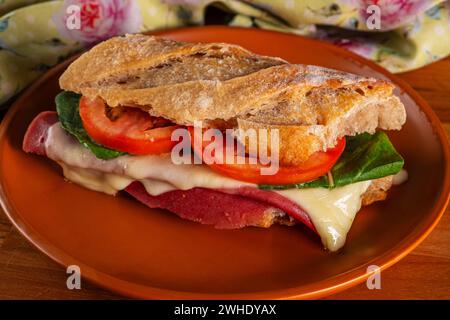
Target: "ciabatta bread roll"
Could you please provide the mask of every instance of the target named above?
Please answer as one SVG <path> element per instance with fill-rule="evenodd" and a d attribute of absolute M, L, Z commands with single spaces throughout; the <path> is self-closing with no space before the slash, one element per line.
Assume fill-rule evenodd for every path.
<path fill-rule="evenodd" d="M 88 97 L 102 97 L 110 107 L 125 106 L 137 107 L 155 116 L 166 118 L 178 124 L 193 125 L 194 121 L 202 121 L 204 125 L 249 129 L 278 129 L 280 133 L 280 161 L 285 165 L 294 165 L 306 160 L 312 153 L 332 147 L 340 137 L 366 132 L 373 133 L 376 129 L 399 130 L 407 118 L 404 106 L 393 93 L 394 85 L 387 81 L 369 78 L 315 66 L 290 64 L 282 59 L 263 56 L 252 53 L 238 46 L 219 43 L 185 43 L 143 35 L 128 35 L 111 39 L 96 46 L 72 63 L 60 79 L 61 89 L 76 92 Z"/>

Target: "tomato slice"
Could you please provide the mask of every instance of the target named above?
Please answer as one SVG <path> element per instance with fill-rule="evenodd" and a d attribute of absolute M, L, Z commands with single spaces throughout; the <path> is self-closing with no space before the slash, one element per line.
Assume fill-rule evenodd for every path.
<path fill-rule="evenodd" d="M 79 110 L 83 125 L 88 134 L 93 140 L 102 145 L 112 149 L 137 155 L 168 153 L 177 142 L 171 140 L 171 135 L 173 131 L 180 127 L 171 124 L 168 120 L 151 116 L 147 113 L 137 108 L 127 107 L 108 108 L 103 100 L 99 98 L 93 99 L 82 97 L 80 101 Z"/>
<path fill-rule="evenodd" d="M 300 165 L 294 166 L 280 166 L 277 172 L 273 175 L 262 175 L 260 170 L 264 167 L 268 167 L 261 164 L 250 164 L 247 157 L 245 164 L 238 164 L 235 160 L 233 164 L 227 163 L 214 163 L 213 155 L 204 152 L 205 148 L 212 142 L 205 142 L 198 135 L 194 135 L 194 129 L 190 126 L 191 143 L 195 153 L 203 156 L 204 161 L 215 171 L 221 174 L 238 180 L 257 184 L 278 185 L 283 185 L 300 183 L 312 181 L 326 174 L 332 168 L 339 158 L 344 150 L 346 143 L 345 138 L 339 139 L 335 147 L 329 149 L 325 152 L 317 152 L 313 154 L 304 162 Z M 225 154 L 225 151 L 221 151 L 220 154 Z M 234 160 L 238 159 L 236 154 Z M 216 137 L 219 139 L 222 137 Z"/>

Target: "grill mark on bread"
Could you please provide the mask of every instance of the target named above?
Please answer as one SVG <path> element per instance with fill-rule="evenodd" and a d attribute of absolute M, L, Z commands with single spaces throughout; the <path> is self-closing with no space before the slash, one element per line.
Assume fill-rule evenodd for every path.
<path fill-rule="evenodd" d="M 140 89 L 198 80 L 213 80 L 222 81 L 248 74 L 261 69 L 280 64 L 286 64 L 287 62 L 279 58 L 268 57 L 256 55 L 238 46 L 219 43 L 185 43 L 157 37 L 141 35 L 127 35 L 123 37 L 116 37 L 101 43 L 84 54 L 67 69 L 60 79 L 61 88 L 76 92 L 82 91 L 81 88 L 105 88 Z M 211 74 L 197 70 L 210 65 Z M 170 69 L 178 67 L 182 69 L 171 73 Z M 76 67 L 83 64 L 82 70 Z M 226 73 L 222 77 L 220 73 Z M 230 62 L 227 66 L 226 62 Z"/>
<path fill-rule="evenodd" d="M 89 82 L 85 86 L 98 87 L 117 87 L 123 89 L 141 89 L 181 83 L 191 81 L 203 80 L 216 81 L 224 81 L 238 77 L 247 75 L 258 71 L 281 63 L 280 61 L 272 59 L 235 56 L 222 54 L 218 55 L 205 52 L 198 52 L 194 54 L 182 57 L 178 57 L 167 60 L 149 68 L 133 70 L 126 74 L 120 74 L 119 76 L 111 75 L 94 84 Z"/>

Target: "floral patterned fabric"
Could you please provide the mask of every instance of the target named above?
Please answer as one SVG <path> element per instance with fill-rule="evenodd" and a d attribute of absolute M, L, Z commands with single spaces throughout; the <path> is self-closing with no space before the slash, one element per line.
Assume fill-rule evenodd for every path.
<path fill-rule="evenodd" d="M 392 72 L 401 72 L 420 67 L 450 54 L 450 1 L 438 0 L 64 0 L 47 1 L 41 0 L 0 0 L 0 102 L 3 106 L 34 80 L 49 68 L 73 54 L 107 38 L 120 34 L 193 25 L 214 24 L 270 29 L 312 37 L 327 41 L 355 52 L 378 63 Z M 378 7 L 381 19 L 377 30 L 371 30 L 369 22 L 374 17 L 373 4 Z M 68 28 L 68 21 L 74 17 L 73 5 L 80 9 L 80 19 L 74 21 L 76 28 Z"/>

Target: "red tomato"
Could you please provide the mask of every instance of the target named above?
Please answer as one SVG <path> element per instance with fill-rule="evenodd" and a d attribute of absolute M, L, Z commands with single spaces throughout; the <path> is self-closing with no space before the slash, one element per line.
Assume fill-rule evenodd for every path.
<path fill-rule="evenodd" d="M 238 180 L 257 184 L 278 185 L 283 185 L 301 183 L 315 180 L 329 172 L 341 155 L 345 148 L 346 143 L 344 138 L 339 139 L 335 147 L 329 149 L 325 152 L 317 152 L 311 155 L 309 159 L 304 162 L 300 165 L 294 166 L 280 166 L 277 172 L 273 175 L 261 175 L 261 168 L 268 167 L 261 164 L 249 164 L 248 160 L 245 164 L 236 164 L 236 160 L 233 165 L 228 163 L 219 164 L 214 162 L 211 156 L 204 153 L 205 148 L 212 142 L 206 142 L 200 141 L 201 137 L 194 136 L 193 132 L 193 128 L 189 128 L 191 135 L 191 140 L 194 151 L 197 155 L 202 155 L 205 162 L 209 163 L 210 168 L 219 173 Z M 225 154 L 224 149 L 219 153 Z M 194 139 L 199 139 L 195 144 Z"/>
<path fill-rule="evenodd" d="M 139 109 L 130 107 L 120 108 L 108 108 L 103 100 L 99 98 L 93 100 L 82 96 L 80 101 L 79 110 L 83 125 L 89 136 L 96 142 L 104 146 L 112 149 L 137 155 L 154 154 L 158 154 L 170 152 L 172 148 L 177 142 L 171 140 L 171 133 L 180 126 L 173 125 L 167 120 L 150 116 L 149 114 Z"/>

